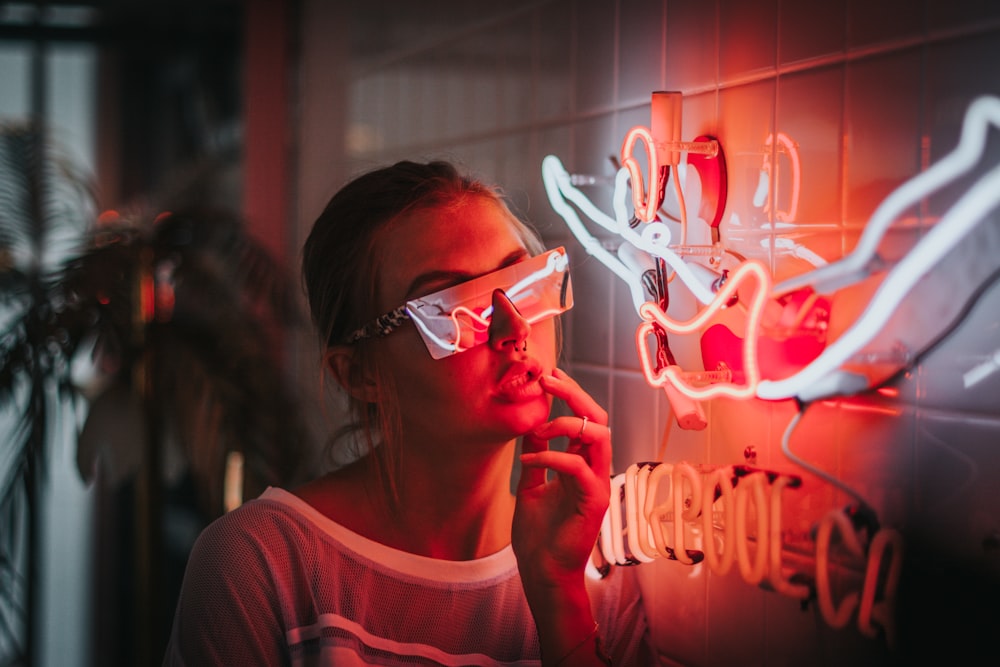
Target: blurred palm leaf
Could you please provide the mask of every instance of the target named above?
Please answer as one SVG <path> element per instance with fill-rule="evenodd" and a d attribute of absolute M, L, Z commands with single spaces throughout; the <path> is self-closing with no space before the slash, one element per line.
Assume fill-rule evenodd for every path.
<path fill-rule="evenodd" d="M 41 129 L 33 124 L 0 126 L 0 375 L 0 424 L 4 431 L 0 458 L 0 512 L 5 528 L 0 539 L 0 661 L 15 664 L 23 661 L 28 653 L 32 629 L 29 621 L 36 577 L 34 550 L 37 540 L 37 491 L 43 475 L 46 443 L 52 439 L 50 417 L 60 406 L 73 401 L 69 369 L 80 329 L 67 308 L 61 286 L 61 262 L 73 252 L 73 243 L 81 238 L 93 216 L 93 197 L 87 181 L 68 158 L 45 140 Z"/>
<path fill-rule="evenodd" d="M 132 383 L 135 365 L 144 357 L 151 361 L 148 389 L 159 413 L 167 418 L 165 426 L 180 443 L 198 483 L 203 512 L 208 517 L 220 515 L 223 472 L 227 451 L 237 451 L 245 454 L 248 494 L 293 479 L 304 443 L 304 431 L 279 366 L 280 332 L 295 320 L 295 301 L 288 281 L 275 261 L 246 235 L 240 220 L 224 211 L 205 209 L 160 214 L 156 220 L 139 223 L 121 221 L 98 231 L 95 247 L 67 266 L 65 277 L 70 299 L 91 313 L 97 353 L 105 367 L 114 368 L 119 382 Z M 153 308 L 152 317 L 137 337 L 134 326 L 142 317 L 134 291 L 144 274 Z"/>
<path fill-rule="evenodd" d="M 279 265 L 246 234 L 239 218 L 218 210 L 190 208 L 152 218 L 116 219 L 96 226 L 95 196 L 82 172 L 48 142 L 37 126 L 0 126 L 0 526 L 0 665 L 30 662 L 34 567 L 38 528 L 37 495 L 42 487 L 46 448 L 67 428 L 76 428 L 72 409 L 81 403 L 82 393 L 73 383 L 73 362 L 87 351 L 114 382 L 140 394 L 159 417 L 156 424 L 179 442 L 195 479 L 204 516 L 208 520 L 222 513 L 222 484 L 226 453 L 237 450 L 245 455 L 245 494 L 252 495 L 270 485 L 294 481 L 306 438 L 276 352 L 282 330 L 295 318 L 295 299 Z M 140 364 L 148 377 L 144 387 L 133 386 Z"/>

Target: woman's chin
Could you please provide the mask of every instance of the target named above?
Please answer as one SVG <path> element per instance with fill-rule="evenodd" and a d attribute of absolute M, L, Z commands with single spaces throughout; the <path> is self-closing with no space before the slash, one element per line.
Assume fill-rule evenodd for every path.
<path fill-rule="evenodd" d="M 544 401 L 538 401 L 523 405 L 518 412 L 516 419 L 517 423 L 514 429 L 518 436 L 531 432 L 544 424 L 548 421 L 550 412 L 550 403 L 545 399 Z"/>

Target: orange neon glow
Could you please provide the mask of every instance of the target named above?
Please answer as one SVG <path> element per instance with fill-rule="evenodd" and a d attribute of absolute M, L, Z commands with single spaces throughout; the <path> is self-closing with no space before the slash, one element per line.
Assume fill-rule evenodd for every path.
<path fill-rule="evenodd" d="M 863 587 L 860 600 L 858 615 L 858 628 L 864 635 L 873 638 L 879 635 L 878 625 L 884 630 L 888 646 L 892 648 L 895 642 L 895 601 L 902 567 L 903 547 L 902 535 L 894 529 L 883 528 L 877 532 L 870 543 Z M 890 552 L 888 570 L 885 576 L 881 576 L 886 549 Z"/>
<path fill-rule="evenodd" d="M 147 272 L 143 272 L 140 276 L 139 281 L 139 315 L 143 324 L 152 322 L 155 316 L 156 294 L 156 288 L 152 275 Z"/>
<path fill-rule="evenodd" d="M 646 222 L 652 221 L 655 217 L 662 201 L 665 188 L 664 174 L 666 165 L 661 165 L 660 156 L 657 151 L 655 139 L 649 129 L 639 126 L 629 130 L 624 139 L 621 151 L 622 166 L 628 170 L 632 191 L 635 213 L 638 218 Z M 644 182 L 639 162 L 631 155 L 636 143 L 640 139 L 645 145 L 649 162 L 649 184 L 648 191 L 644 189 Z"/>
<path fill-rule="evenodd" d="M 771 163 L 766 155 L 764 159 L 763 169 L 771 175 L 773 187 L 768 189 L 767 200 L 763 209 L 766 214 L 772 210 L 772 198 L 776 198 L 779 184 L 778 154 L 787 154 L 791 163 L 792 178 L 791 189 L 791 199 L 788 209 L 784 211 L 778 210 L 775 204 L 774 217 L 776 221 L 788 222 L 796 219 L 800 195 L 801 165 L 799 153 L 797 146 L 788 135 L 782 132 L 769 135 L 765 141 L 765 146 L 769 148 L 777 141 L 777 146 L 773 173 L 771 173 Z"/>
<path fill-rule="evenodd" d="M 835 629 L 843 628 L 849 623 L 860 600 L 860 594 L 855 591 L 845 594 L 839 603 L 834 600 L 830 580 L 830 546 L 832 541 L 832 535 L 835 530 L 839 533 L 840 539 L 839 543 L 857 557 L 863 557 L 864 553 L 850 520 L 843 510 L 835 509 L 827 513 L 821 520 L 817 529 L 816 546 L 816 584 L 818 605 L 824 620 L 829 626 Z"/>
<path fill-rule="evenodd" d="M 768 527 L 770 516 L 767 507 L 768 484 L 765 472 L 755 472 L 741 479 L 735 496 L 734 509 L 736 516 L 735 541 L 736 558 L 740 573 L 744 581 L 752 585 L 759 585 L 768 573 L 769 562 L 767 544 L 769 533 Z M 754 516 L 757 538 L 756 549 L 752 559 L 750 555 L 748 523 L 750 516 Z M 756 511 L 751 515 L 748 509 L 752 501 Z"/>
<path fill-rule="evenodd" d="M 702 516 L 703 545 L 705 560 L 712 572 L 721 576 L 727 574 L 735 560 L 735 494 L 733 484 L 733 468 L 728 466 L 712 471 L 707 475 L 703 485 Z M 723 517 L 722 526 L 723 534 L 721 555 L 719 554 L 715 538 L 715 514 L 714 509 L 716 488 L 719 490 Z"/>
<path fill-rule="evenodd" d="M 847 411 L 858 412 L 891 416 L 897 416 L 903 413 L 901 409 L 871 404 L 861 404 L 850 401 L 837 401 L 836 404 L 840 409 Z"/>
<path fill-rule="evenodd" d="M 773 481 L 770 488 L 770 514 L 768 524 L 769 532 L 767 546 L 769 557 L 768 580 L 773 588 L 780 594 L 802 600 L 808 599 L 811 593 L 808 586 L 798 583 L 793 583 L 786 577 L 782 563 L 782 509 L 781 500 L 782 492 L 786 486 L 796 486 L 798 481 L 794 478 L 783 475 Z M 757 549 L 763 549 L 765 545 L 761 544 Z"/>
<path fill-rule="evenodd" d="M 98 226 L 104 226 L 116 224 L 122 219 L 118 211 L 114 209 L 108 209 L 98 214 L 97 221 Z"/>
<path fill-rule="evenodd" d="M 736 398 L 753 398 L 760 378 L 760 372 L 757 357 L 757 346 L 761 320 L 771 287 L 771 278 L 763 264 L 755 260 L 748 260 L 739 266 L 707 307 L 687 322 L 679 322 L 669 318 L 656 303 L 647 302 L 640 306 L 640 314 L 645 321 L 636 329 L 636 345 L 645 376 L 651 386 L 663 388 L 668 382 L 681 392 L 694 399 L 705 400 L 721 396 Z M 646 344 L 647 337 L 654 332 L 657 324 L 670 333 L 686 334 L 702 328 L 711 317 L 726 307 L 741 285 L 750 280 L 756 281 L 748 306 L 746 334 L 743 340 L 743 356 L 744 380 L 742 384 L 727 382 L 715 383 L 707 387 L 699 388 L 690 383 L 690 374 L 684 372 L 679 366 L 671 365 L 656 371 L 655 363 Z"/>

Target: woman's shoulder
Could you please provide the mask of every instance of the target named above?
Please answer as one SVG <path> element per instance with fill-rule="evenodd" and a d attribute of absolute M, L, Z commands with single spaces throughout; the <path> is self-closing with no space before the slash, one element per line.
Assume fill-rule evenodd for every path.
<path fill-rule="evenodd" d="M 308 522 L 292 501 L 293 496 L 286 490 L 275 488 L 269 488 L 260 496 L 217 518 L 203 530 L 195 545 L 195 549 L 208 549 L 230 552 L 246 547 L 257 551 L 269 551 L 274 548 L 288 548 L 290 539 L 293 543 L 308 538 L 312 531 Z"/>
<path fill-rule="evenodd" d="M 342 494 L 331 494 L 327 486 L 308 485 L 292 490 L 270 486 L 261 495 L 213 521 L 199 536 L 194 548 L 198 553 L 211 559 L 255 559 L 262 563 L 295 562 L 307 567 L 312 561 L 329 563 L 344 558 L 364 558 L 372 547 L 364 536 L 355 532 L 351 523 L 338 520 L 340 516 L 347 516 L 359 506 Z"/>

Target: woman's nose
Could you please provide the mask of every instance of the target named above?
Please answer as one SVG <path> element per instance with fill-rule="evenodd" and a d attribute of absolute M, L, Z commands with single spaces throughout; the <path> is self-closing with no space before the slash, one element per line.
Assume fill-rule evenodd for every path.
<path fill-rule="evenodd" d="M 531 326 L 501 289 L 495 289 L 492 295 L 492 304 L 493 310 L 491 322 L 489 328 L 489 344 L 494 349 L 500 351 L 507 345 L 512 345 L 515 351 L 525 351 L 527 347 L 527 338 L 531 330 Z"/>

